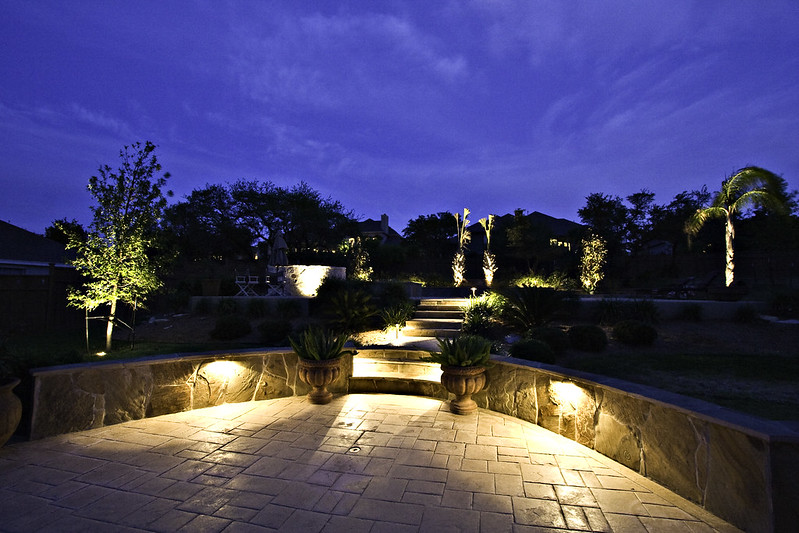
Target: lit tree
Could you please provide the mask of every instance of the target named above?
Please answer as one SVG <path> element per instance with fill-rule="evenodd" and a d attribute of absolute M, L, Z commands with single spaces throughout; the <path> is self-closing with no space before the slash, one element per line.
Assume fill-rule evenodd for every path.
<path fill-rule="evenodd" d="M 369 264 L 370 258 L 368 251 L 364 247 L 360 237 L 357 237 L 348 243 L 350 246 L 352 278 L 361 281 L 371 281 L 373 270 Z"/>
<path fill-rule="evenodd" d="M 734 248 L 733 243 L 735 234 L 734 219 L 737 214 L 748 208 L 758 208 L 780 212 L 787 211 L 787 199 L 783 192 L 785 181 L 779 176 L 762 168 L 750 166 L 739 170 L 722 183 L 721 190 L 717 192 L 710 206 L 698 209 L 686 222 L 685 229 L 689 234 L 696 234 L 709 218 L 721 218 L 725 220 L 725 283 L 728 287 L 734 282 Z"/>
<path fill-rule="evenodd" d="M 581 242 L 583 251 L 580 263 L 580 280 L 584 288 L 589 294 L 593 294 L 599 282 L 603 279 L 604 275 L 603 268 L 605 264 L 607 252 L 606 242 L 603 238 L 595 234 L 592 234 Z"/>
<path fill-rule="evenodd" d="M 457 212 L 454 216 L 456 221 L 458 238 L 458 248 L 452 262 L 452 267 L 455 286 L 460 286 L 465 281 L 466 261 L 465 251 L 471 237 L 468 228 L 469 220 L 468 222 L 469 209 L 464 208 L 462 220 Z"/>
<path fill-rule="evenodd" d="M 120 151 L 122 163 L 115 173 L 108 165 L 99 167 L 98 176 L 90 177 L 88 189 L 97 204 L 91 208 L 94 216 L 84 241 L 74 233 L 70 237 L 68 247 L 76 250 L 77 256 L 73 263 L 76 269 L 88 279 L 81 290 L 71 289 L 69 296 L 70 305 L 91 311 L 102 305 L 109 305 L 106 333 L 106 351 L 110 349 L 118 302 L 123 302 L 134 306 L 141 305 L 150 294 L 162 285 L 156 273 L 158 264 L 152 253 L 156 247 L 157 228 L 167 203 L 162 190 L 170 174 L 157 178 L 154 174 L 162 169 L 154 154 L 156 146 L 148 141 L 143 146 L 138 142 Z"/>
<path fill-rule="evenodd" d="M 485 231 L 486 237 L 486 248 L 483 257 L 483 271 L 487 286 L 491 287 L 494 276 L 497 270 L 496 258 L 494 254 L 490 252 L 490 238 L 494 223 L 495 215 L 489 215 L 488 217 L 479 219 L 479 222 Z"/>

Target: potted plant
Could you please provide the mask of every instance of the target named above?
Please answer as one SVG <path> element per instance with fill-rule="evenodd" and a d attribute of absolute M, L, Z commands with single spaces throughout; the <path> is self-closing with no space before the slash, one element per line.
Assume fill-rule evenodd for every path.
<path fill-rule="evenodd" d="M 290 343 L 294 351 L 298 356 L 298 375 L 299 379 L 313 388 L 308 395 L 309 402 L 316 404 L 328 404 L 332 398 L 332 394 L 327 390 L 327 386 L 336 381 L 341 373 L 340 363 L 342 355 L 356 355 L 356 351 L 344 349 L 345 343 L 349 340 L 348 336 L 335 334 L 322 329 L 312 327 L 305 330 L 297 341 L 289 336 Z"/>
<path fill-rule="evenodd" d="M 435 352 L 430 352 L 430 357 L 423 360 L 440 364 L 442 371 L 441 382 L 447 391 L 455 395 L 455 399 L 450 402 L 450 410 L 456 414 L 468 414 L 474 412 L 477 408 L 477 403 L 470 397 L 483 389 L 486 383 L 485 369 L 491 365 L 490 355 L 491 342 L 483 337 L 469 335 L 462 335 L 452 339 L 441 338 L 437 339 L 441 351 Z"/>

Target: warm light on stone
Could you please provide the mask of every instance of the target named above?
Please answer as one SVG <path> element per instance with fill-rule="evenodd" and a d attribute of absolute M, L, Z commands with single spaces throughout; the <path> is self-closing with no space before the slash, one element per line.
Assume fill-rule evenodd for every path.
<path fill-rule="evenodd" d="M 208 364 L 203 367 L 204 372 L 211 378 L 227 382 L 236 376 L 241 371 L 241 366 L 237 363 L 233 361 L 221 360 L 217 360 Z"/>
<path fill-rule="evenodd" d="M 560 407 L 562 413 L 572 412 L 578 410 L 582 404 L 586 402 L 586 396 L 584 391 L 574 383 L 570 382 L 552 382 L 550 385 L 550 397 L 552 401 Z"/>

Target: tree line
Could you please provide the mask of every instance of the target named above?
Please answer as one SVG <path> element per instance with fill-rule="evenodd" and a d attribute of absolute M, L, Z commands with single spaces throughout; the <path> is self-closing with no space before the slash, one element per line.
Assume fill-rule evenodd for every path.
<path fill-rule="evenodd" d="M 86 284 L 70 293 L 72 304 L 90 311 L 106 305 L 109 309 L 109 343 L 118 301 L 137 307 L 162 285 L 163 274 L 169 268 L 197 269 L 208 264 L 265 262 L 271 242 L 280 234 L 288 244 L 290 260 L 293 264 L 370 265 L 367 271 L 380 278 L 419 278 L 429 283 L 452 284 L 452 272 L 463 281 L 489 271 L 501 278 L 532 271 L 548 273 L 558 270 L 575 276 L 580 266 L 581 245 L 590 234 L 600 238 L 607 252 L 609 275 L 619 275 L 629 257 L 644 253 L 652 243 L 668 243 L 671 255 L 726 250 L 727 285 L 733 281 L 733 237 L 737 236 L 740 248 L 798 249 L 799 225 L 795 216 L 797 191 L 789 191 L 785 179 L 759 167 L 746 167 L 727 178 L 713 195 L 706 188 L 678 193 L 668 204 L 655 204 L 655 195 L 646 189 L 625 198 L 592 192 L 578 213 L 582 225 L 520 210 L 501 216 L 487 213 L 478 223 L 469 225 L 467 208 L 461 217 L 447 211 L 420 216 L 407 222 L 401 242 L 384 244 L 375 239 L 360 239 L 357 218 L 341 202 L 322 195 L 305 182 L 286 188 L 268 181 L 242 180 L 225 184 L 206 184 L 171 206 L 167 202 L 169 173 L 161 173 L 152 142 L 123 147 L 118 170 L 105 165 L 89 180 L 88 189 L 94 200 L 92 222 L 86 229 L 75 221 L 57 220 L 45 233 L 76 251 L 75 267 L 86 277 Z"/>

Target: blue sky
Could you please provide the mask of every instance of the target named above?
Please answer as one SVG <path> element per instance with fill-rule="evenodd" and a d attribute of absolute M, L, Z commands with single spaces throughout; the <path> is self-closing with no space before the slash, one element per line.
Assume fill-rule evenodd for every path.
<path fill-rule="evenodd" d="M 56 218 L 90 220 L 87 181 L 102 163 L 116 167 L 122 145 L 152 140 L 177 199 L 206 184 L 258 178 L 289 186 L 303 180 L 363 218 L 377 218 L 384 212 L 399 232 L 416 215 L 470 208 L 473 218 L 525 209 L 576 220 L 587 195 L 597 191 L 624 197 L 646 187 L 667 204 L 676 193 L 706 186 L 713 191 L 728 174 L 745 165 L 759 165 L 784 176 L 792 189 L 799 188 L 799 1 L 780 1 L 443 1 L 89 1 L 68 2 L 0 0 L 0 219 L 39 233 Z"/>

